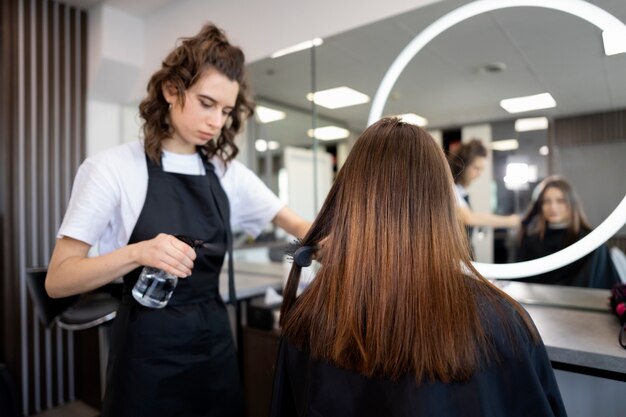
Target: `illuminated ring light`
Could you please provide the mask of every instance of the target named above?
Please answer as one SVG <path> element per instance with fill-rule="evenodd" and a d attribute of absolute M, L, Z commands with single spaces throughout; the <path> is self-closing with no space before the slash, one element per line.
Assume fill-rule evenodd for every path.
<path fill-rule="evenodd" d="M 612 15 L 598 7 L 580 0 L 479 0 L 456 9 L 440 18 L 422 31 L 405 47 L 388 69 L 377 91 L 369 115 L 368 126 L 380 119 L 385 104 L 392 88 L 408 63 L 434 38 L 456 24 L 472 17 L 486 12 L 513 7 L 538 7 L 558 10 L 578 17 L 594 25 L 603 31 L 603 35 L 609 35 L 626 40 L 626 25 Z M 536 275 L 554 270 L 571 263 L 593 251 L 615 234 L 626 222 L 626 195 L 613 212 L 601 224 L 585 237 L 564 249 L 542 258 L 524 262 L 505 264 L 473 263 L 480 273 L 487 278 L 513 279 Z"/>

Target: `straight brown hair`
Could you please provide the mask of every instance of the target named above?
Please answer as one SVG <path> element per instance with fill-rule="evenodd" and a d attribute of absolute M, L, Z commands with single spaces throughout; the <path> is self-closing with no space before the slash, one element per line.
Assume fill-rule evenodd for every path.
<path fill-rule="evenodd" d="M 520 306 L 487 281 L 473 268 L 462 225 L 456 214 L 452 177 L 443 152 L 425 130 L 393 118 L 379 120 L 365 130 L 356 142 L 310 230 L 303 240 L 303 245 L 318 247 L 317 257 L 322 265 L 310 286 L 296 299 L 301 268 L 294 262 L 285 291 L 281 314 L 283 333 L 289 342 L 319 359 L 368 375 L 377 375 L 394 378 L 413 373 L 418 382 L 424 377 L 446 382 L 467 380 L 484 357 L 489 357 L 492 347 L 482 324 L 477 301 L 479 297 L 511 304 L 527 320 Z M 532 325 L 526 321 L 527 327 L 537 341 Z"/>
<path fill-rule="evenodd" d="M 561 191 L 565 197 L 566 203 L 570 211 L 570 221 L 567 227 L 565 244 L 569 245 L 579 240 L 581 231 L 590 232 L 592 228 L 587 218 L 577 193 L 573 188 L 564 178 L 555 175 L 547 177 L 538 186 L 540 191 L 536 200 L 532 203 L 522 221 L 522 229 L 520 235 L 520 240 L 527 235 L 537 235 L 541 241 L 544 239 L 547 221 L 543 215 L 543 204 L 546 191 L 550 188 L 555 188 Z"/>

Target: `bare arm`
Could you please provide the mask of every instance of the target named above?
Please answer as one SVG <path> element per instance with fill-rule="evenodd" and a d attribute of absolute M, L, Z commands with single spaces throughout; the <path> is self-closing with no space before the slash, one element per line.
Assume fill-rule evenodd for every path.
<path fill-rule="evenodd" d="M 160 234 L 153 239 L 125 246 L 110 253 L 92 258 L 86 257 L 91 246 L 84 242 L 65 236 L 57 241 L 49 265 L 45 283 L 48 294 L 52 297 L 62 297 L 77 294 L 95 289 L 109 283 L 142 265 L 157 267 L 182 278 L 190 275 L 196 255 L 192 248 L 170 235 Z"/>
<path fill-rule="evenodd" d="M 477 213 L 472 211 L 467 207 L 458 207 L 458 214 L 464 225 L 473 226 L 505 227 L 518 227 L 520 224 L 520 217 L 514 214 L 513 215 L 505 216 L 497 215 L 489 213 Z"/>
<path fill-rule="evenodd" d="M 277 214 L 272 221 L 272 223 L 298 238 L 302 239 L 306 234 L 311 226 L 312 223 L 302 218 L 289 208 L 290 207 L 284 206 Z"/>

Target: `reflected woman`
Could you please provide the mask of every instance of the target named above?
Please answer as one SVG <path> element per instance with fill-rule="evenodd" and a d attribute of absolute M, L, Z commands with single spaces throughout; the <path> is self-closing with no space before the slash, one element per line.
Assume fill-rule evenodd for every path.
<path fill-rule="evenodd" d="M 336 416 L 565 416 L 565 411 L 547 354 L 533 323 L 521 306 L 482 277 L 472 266 L 456 208 L 452 179 L 442 150 L 424 130 L 393 118 L 381 120 L 365 130 L 353 147 L 313 225 L 295 254 L 281 311 L 282 338 L 277 362 L 271 413 L 272 417 L 303 415 Z M 313 282 L 296 298 L 301 269 L 315 256 L 322 264 Z"/>
<path fill-rule="evenodd" d="M 552 176 L 543 180 L 538 186 L 539 193 L 522 222 L 521 244 L 518 253 L 518 261 L 524 261 L 531 260 L 552 254 L 576 242 L 588 234 L 592 229 L 587 220 L 580 200 L 571 185 L 563 178 L 556 176 Z M 575 262 L 553 271 L 536 276 L 522 279 L 522 281 L 529 282 L 595 288 L 610 288 L 620 280 L 609 254 L 607 245 L 603 244 L 593 252 Z"/>
<path fill-rule="evenodd" d="M 496 228 L 503 228 L 518 227 L 520 223 L 520 217 L 514 214 L 505 216 L 486 213 L 474 212 L 471 208 L 471 206 L 466 188 L 481 175 L 485 168 L 487 154 L 487 150 L 480 140 L 474 138 L 468 142 L 463 144 L 448 155 L 448 161 L 455 183 L 455 192 L 458 208 L 458 213 L 459 217 L 466 228 L 467 236 L 471 247 L 471 242 L 474 226 L 486 226 Z"/>

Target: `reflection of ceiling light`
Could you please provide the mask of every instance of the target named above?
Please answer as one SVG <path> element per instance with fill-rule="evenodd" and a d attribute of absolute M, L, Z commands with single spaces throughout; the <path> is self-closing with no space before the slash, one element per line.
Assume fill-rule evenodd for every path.
<path fill-rule="evenodd" d="M 326 126 L 324 127 L 316 128 L 315 131 L 312 129 L 308 129 L 307 134 L 310 137 L 314 137 L 320 140 L 330 140 L 341 139 L 345 138 L 349 136 L 349 130 L 335 126 Z"/>
<path fill-rule="evenodd" d="M 528 164 L 524 163 L 509 163 L 506 168 L 506 174 L 504 178 L 504 182 L 509 185 L 519 185 L 528 183 L 529 179 L 529 168 Z"/>
<path fill-rule="evenodd" d="M 548 119 L 545 117 L 534 117 L 536 118 L 531 118 L 517 119 L 515 122 L 515 129 L 517 132 L 521 132 L 539 130 L 544 130 L 548 128 Z"/>
<path fill-rule="evenodd" d="M 394 117 L 397 117 L 401 119 L 401 121 L 407 123 L 422 127 L 426 126 L 428 124 L 428 120 L 425 118 L 421 116 L 414 113 L 405 113 L 407 114 L 402 114 Z"/>
<path fill-rule="evenodd" d="M 500 101 L 500 106 L 509 113 L 516 113 L 529 111 L 549 108 L 556 107 L 556 102 L 550 93 L 541 93 L 541 94 L 505 99 Z"/>
<path fill-rule="evenodd" d="M 277 110 L 264 106 L 258 105 L 255 109 L 255 114 L 257 118 L 260 123 L 268 123 L 284 119 L 286 117 L 286 113 L 282 111 Z"/>
<path fill-rule="evenodd" d="M 270 150 L 275 150 L 279 148 L 280 144 L 276 141 L 267 141 L 263 139 L 259 139 L 255 141 L 255 149 L 259 152 L 265 152 L 269 149 Z"/>
<path fill-rule="evenodd" d="M 544 145 L 542 146 L 541 146 L 539 150 L 539 154 L 543 156 L 547 156 L 549 154 L 549 150 L 548 146 Z"/>
<path fill-rule="evenodd" d="M 502 140 L 494 141 L 490 143 L 490 147 L 492 150 L 499 151 L 506 151 L 515 150 L 519 148 L 519 143 L 517 139 L 505 139 L 507 140 Z"/>
<path fill-rule="evenodd" d="M 608 56 L 626 52 L 626 31 L 622 28 L 617 27 L 612 30 L 608 31 L 603 31 L 602 34 L 603 42 L 605 53 Z"/>
<path fill-rule="evenodd" d="M 308 49 L 315 46 L 319 46 L 323 44 L 323 38 L 314 38 L 314 39 L 303 42 L 277 51 L 270 56 L 270 58 L 277 58 L 285 55 L 303 50 Z"/>
<path fill-rule="evenodd" d="M 321 106 L 331 109 L 340 108 L 369 102 L 370 97 L 349 87 L 343 86 L 341 87 L 334 88 L 307 94 L 307 100 L 312 101 Z"/>
<path fill-rule="evenodd" d="M 255 141 L 255 147 L 258 152 L 263 152 L 267 151 L 268 146 L 267 141 L 266 141 L 263 139 L 259 139 Z"/>

